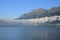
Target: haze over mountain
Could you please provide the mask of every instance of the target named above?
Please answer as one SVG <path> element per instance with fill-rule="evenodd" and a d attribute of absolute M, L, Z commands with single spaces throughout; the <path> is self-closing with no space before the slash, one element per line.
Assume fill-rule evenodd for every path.
<path fill-rule="evenodd" d="M 24 14 L 15 20 L 7 19 L 0 19 L 0 27 L 5 27 L 3 26 L 10 27 L 15 27 L 20 26 L 18 27 L 23 26 L 30 26 L 28 25 L 32 26 L 36 26 L 40 25 L 38 26 L 42 25 L 43 26 L 44 25 L 44 26 L 52 24 L 56 24 L 54 25 L 59 24 L 60 27 L 60 6 L 57 7 L 54 7 L 48 10 L 42 8 L 35 10 L 32 11 L 28 13 Z M 43 24 L 47 24 L 45 25 Z M 20 21 L 20 19 L 21 19 L 21 20 Z"/>
<path fill-rule="evenodd" d="M 22 27 L 27 26 L 36 26 L 40 25 L 38 26 L 42 25 L 43 27 L 44 24 L 48 25 L 53 24 L 57 25 L 55 24 L 60 24 L 60 16 L 53 16 L 49 17 L 45 17 L 41 18 L 31 19 L 23 20 L 25 19 L 21 20 L 16 20 L 4 19 L 0 19 L 0 27 L 5 27 L 3 26 L 10 27 L 19 27 L 24 26 Z"/>
<path fill-rule="evenodd" d="M 15 19 L 18 19 L 16 20 L 25 19 L 33 19 L 37 18 L 46 17 L 57 15 L 57 16 L 60 15 L 60 6 L 56 7 L 54 7 L 50 9 L 46 10 L 48 9 L 41 8 L 33 10 L 30 12 L 26 13 L 21 16 Z"/>

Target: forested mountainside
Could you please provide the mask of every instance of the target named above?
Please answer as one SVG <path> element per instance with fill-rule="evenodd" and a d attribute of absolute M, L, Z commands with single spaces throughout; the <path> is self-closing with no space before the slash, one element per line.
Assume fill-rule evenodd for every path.
<path fill-rule="evenodd" d="M 50 9 L 47 10 L 43 8 L 36 9 L 31 11 L 31 12 L 26 13 L 21 16 L 17 18 L 16 19 L 16 20 L 25 19 L 32 19 L 45 17 L 55 16 L 59 16 L 60 14 L 60 6 L 56 7 L 54 7 Z"/>

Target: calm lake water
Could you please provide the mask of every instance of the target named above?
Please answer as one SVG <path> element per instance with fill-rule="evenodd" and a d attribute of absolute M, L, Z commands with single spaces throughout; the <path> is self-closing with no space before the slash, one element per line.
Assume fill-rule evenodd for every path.
<path fill-rule="evenodd" d="M 0 40 L 60 40 L 60 28 L 50 27 L 0 27 Z"/>

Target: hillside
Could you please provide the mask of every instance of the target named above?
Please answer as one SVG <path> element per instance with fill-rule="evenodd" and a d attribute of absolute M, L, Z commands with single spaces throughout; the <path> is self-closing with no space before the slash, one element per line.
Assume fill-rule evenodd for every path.
<path fill-rule="evenodd" d="M 45 8 L 41 8 L 34 10 L 33 10 L 30 12 L 26 13 L 21 16 L 17 18 L 16 19 L 16 20 L 25 19 L 32 19 L 45 17 L 53 16 L 58 15 L 56 16 L 60 15 L 60 6 L 56 7 L 54 7 L 48 10 L 44 9 Z"/>

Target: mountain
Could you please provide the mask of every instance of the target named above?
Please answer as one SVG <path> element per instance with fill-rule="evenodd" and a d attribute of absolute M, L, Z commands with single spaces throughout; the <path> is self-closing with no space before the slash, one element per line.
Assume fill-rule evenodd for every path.
<path fill-rule="evenodd" d="M 43 8 L 36 9 L 31 11 L 31 12 L 23 14 L 23 15 L 17 18 L 16 19 L 16 20 L 25 19 L 33 19 L 37 18 L 48 17 L 58 15 L 56 16 L 60 15 L 60 6 L 56 7 L 54 7 L 48 10 L 47 10 Z"/>
<path fill-rule="evenodd" d="M 48 10 L 47 10 L 43 8 L 37 9 L 25 14 L 24 14 L 15 20 L 10 20 L 10 19 L 2 19 L 0 18 L 0 27 L 5 27 L 6 26 L 6 27 L 21 27 L 22 26 L 23 27 L 23 26 L 41 26 L 42 27 L 42 26 L 50 26 L 51 25 L 53 27 L 52 25 L 54 24 L 55 27 L 56 25 L 60 27 L 60 6 L 57 7 L 54 7 Z M 41 26 L 41 25 L 43 25 Z M 52 25 L 51 24 L 52 24 Z"/>
<path fill-rule="evenodd" d="M 37 9 L 25 14 L 24 14 L 18 18 L 17 17 L 18 21 L 20 19 L 32 19 L 39 18 L 45 16 L 45 15 L 47 12 L 47 10 L 42 8 L 38 9 Z"/>
<path fill-rule="evenodd" d="M 54 7 L 50 9 L 49 8 L 47 15 L 48 13 L 48 16 L 60 15 L 60 6 L 56 7 Z"/>

